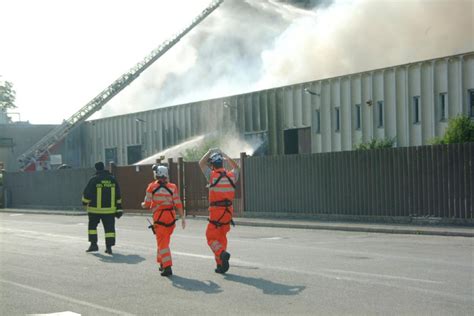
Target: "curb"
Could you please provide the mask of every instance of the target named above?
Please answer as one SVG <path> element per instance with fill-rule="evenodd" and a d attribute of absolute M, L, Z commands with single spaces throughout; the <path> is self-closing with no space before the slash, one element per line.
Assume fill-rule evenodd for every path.
<path fill-rule="evenodd" d="M 58 215 L 79 216 L 83 216 L 87 215 L 87 212 L 83 211 L 65 211 L 57 210 L 59 211 L 47 210 L 34 210 L 14 209 L 0 209 L 0 213 L 13 213 L 32 214 L 53 215 Z"/>
<path fill-rule="evenodd" d="M 337 226 L 313 224 L 305 224 L 283 223 L 262 223 L 239 221 L 235 221 L 236 225 L 248 226 L 263 227 L 288 228 L 297 229 L 331 230 L 340 231 L 368 232 L 373 233 L 407 234 L 418 235 L 446 236 L 465 237 L 474 237 L 474 233 L 451 231 L 446 230 L 444 231 L 437 231 L 426 229 L 414 229 L 392 228 L 359 227 L 345 226 Z"/>
<path fill-rule="evenodd" d="M 332 230 L 337 231 L 363 232 L 376 233 L 401 234 L 440 236 L 461 237 L 474 237 L 474 230 L 472 232 L 445 230 L 432 230 L 420 227 L 420 229 L 416 228 L 407 229 L 405 228 L 390 228 L 362 226 L 346 226 L 342 224 L 335 225 L 313 224 L 309 223 L 305 224 L 301 223 L 294 223 L 256 222 L 240 218 L 233 219 L 237 225 L 255 227 L 285 228 L 294 229 Z M 83 216 L 87 215 L 87 212 L 83 211 L 71 211 L 35 210 L 12 209 L 0 209 L 0 213 L 22 213 L 54 215 Z M 148 213 L 126 213 L 125 216 L 148 216 Z M 207 216 L 190 216 L 192 219 L 196 220 L 207 221 Z"/>

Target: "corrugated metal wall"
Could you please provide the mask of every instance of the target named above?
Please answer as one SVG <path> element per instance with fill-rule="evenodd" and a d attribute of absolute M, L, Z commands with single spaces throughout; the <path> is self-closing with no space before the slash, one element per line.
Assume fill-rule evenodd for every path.
<path fill-rule="evenodd" d="M 245 212 L 297 214 L 321 214 L 363 216 L 429 216 L 462 219 L 472 219 L 474 214 L 474 143 L 461 144 L 397 148 L 366 151 L 352 151 L 316 154 L 263 157 L 250 157 L 245 160 Z"/>
<path fill-rule="evenodd" d="M 82 209 L 82 193 L 90 178 L 95 173 L 95 169 L 91 168 L 84 169 L 68 169 L 47 171 L 29 172 L 6 172 L 4 181 L 7 199 L 7 207 L 12 208 L 28 208 L 69 209 L 73 208 Z"/>
<path fill-rule="evenodd" d="M 398 146 L 416 146 L 426 144 L 434 137 L 442 135 L 447 125 L 447 119 L 463 113 L 470 114 L 468 91 L 474 88 L 474 52 L 452 56 L 354 74 L 215 99 L 91 121 L 83 125 L 85 140 L 84 166 L 91 166 L 95 161 L 105 160 L 105 148 L 118 148 L 117 165 L 127 165 L 127 146 L 141 145 L 142 159 L 191 137 L 214 131 L 223 132 L 235 129 L 241 136 L 265 132 L 268 137 L 269 154 L 283 154 L 285 146 L 283 135 L 286 129 L 311 128 L 311 153 L 352 150 L 355 145 L 376 138 L 395 137 Z M 442 120 L 440 95 L 444 92 L 447 97 L 448 116 Z M 419 122 L 415 122 L 414 98 L 419 97 Z M 315 129 L 316 114 L 319 110 L 320 117 L 320 130 Z M 360 127 L 356 126 L 357 114 L 356 105 L 360 106 Z M 304 93 L 305 87 L 316 94 Z"/>

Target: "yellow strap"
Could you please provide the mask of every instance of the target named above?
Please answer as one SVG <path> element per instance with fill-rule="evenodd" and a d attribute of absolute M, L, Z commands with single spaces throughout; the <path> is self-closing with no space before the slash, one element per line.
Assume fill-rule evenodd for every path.
<path fill-rule="evenodd" d="M 91 235 L 97 235 L 97 230 L 88 230 L 88 234 Z"/>
<path fill-rule="evenodd" d="M 115 198 L 115 187 L 111 187 L 111 208 L 115 208 L 116 203 Z"/>
<path fill-rule="evenodd" d="M 111 237 L 115 238 L 115 234 L 116 236 L 115 232 L 110 232 L 112 233 L 105 233 L 105 238 L 111 238 Z"/>
<path fill-rule="evenodd" d="M 97 208 L 101 209 L 102 207 L 102 189 L 103 188 L 99 187 L 97 189 L 97 205 L 96 203 Z"/>
<path fill-rule="evenodd" d="M 101 208 L 101 209 L 93 207 L 88 206 L 87 209 L 87 210 L 89 213 L 100 214 L 112 214 L 116 213 L 116 208 Z"/>

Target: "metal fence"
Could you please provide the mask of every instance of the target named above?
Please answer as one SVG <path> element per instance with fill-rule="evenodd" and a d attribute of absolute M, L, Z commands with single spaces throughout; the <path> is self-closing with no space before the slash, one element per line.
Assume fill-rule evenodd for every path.
<path fill-rule="evenodd" d="M 184 199 L 187 215 L 207 215 L 209 206 L 207 182 L 199 166 L 198 162 L 183 162 L 184 168 L 181 170 L 184 170 Z M 234 216 L 240 216 L 242 208 L 241 190 L 240 179 L 236 184 L 235 198 L 233 202 L 234 212 Z M 238 158 L 235 162 L 239 162 Z M 229 169 L 229 166 L 225 167 Z"/>
<path fill-rule="evenodd" d="M 12 208 L 71 209 L 82 209 L 81 199 L 83 190 L 87 184 L 90 177 L 95 173 L 95 169 L 90 168 L 84 169 L 69 169 L 32 172 L 4 172 L 4 190 L 6 202 L 6 207 Z"/>
<path fill-rule="evenodd" d="M 473 219 L 474 175 L 474 142 L 465 144 L 426 146 L 316 154 L 263 157 L 250 157 L 245 160 L 245 212 L 316 214 L 326 214 L 358 216 L 430 216 L 448 218 Z"/>
<path fill-rule="evenodd" d="M 443 145 L 400 148 L 299 155 L 249 157 L 239 160 L 242 168 L 234 203 L 235 215 L 264 213 L 271 215 L 285 214 L 314 215 L 318 214 L 380 217 L 426 216 L 455 219 L 473 219 L 474 175 L 474 142 L 456 145 Z M 90 169 L 68 169 L 30 173 L 4 172 L 4 190 L 8 208 L 41 208 L 64 209 L 81 208 L 81 194 L 89 179 L 96 170 Z M 171 181 L 178 184 L 188 215 L 207 215 L 208 199 L 207 184 L 197 162 L 169 161 Z M 116 167 L 111 168 L 121 186 L 124 209 L 128 212 L 139 209 L 147 186 L 153 179 L 151 165 Z"/>
<path fill-rule="evenodd" d="M 112 167 L 112 172 L 116 178 L 120 186 L 122 197 L 122 207 L 129 212 L 140 211 L 141 213 L 141 202 L 144 201 L 145 194 L 148 184 L 154 181 L 152 169 L 152 165 L 143 165 L 139 166 L 128 166 Z M 178 175 L 177 168 L 177 164 L 173 162 L 168 162 L 169 170 L 170 181 L 176 183 Z"/>

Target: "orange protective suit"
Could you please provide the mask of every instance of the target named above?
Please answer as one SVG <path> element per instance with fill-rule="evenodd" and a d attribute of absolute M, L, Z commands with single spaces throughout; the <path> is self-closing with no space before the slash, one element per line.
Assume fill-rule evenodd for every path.
<path fill-rule="evenodd" d="M 157 263 L 163 268 L 172 266 L 172 259 L 169 245 L 170 243 L 170 239 L 175 227 L 176 215 L 174 208 L 183 208 L 182 204 L 177 186 L 175 184 L 168 182 L 154 181 L 148 185 L 144 202 L 144 206 L 151 209 L 153 213 L 154 228 L 156 236 L 157 246 Z"/>

